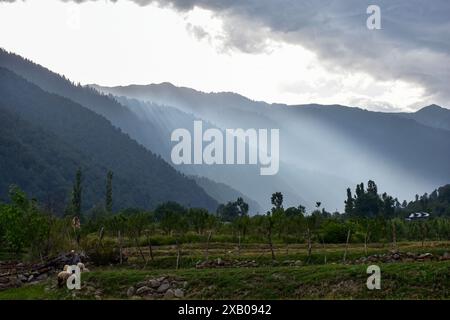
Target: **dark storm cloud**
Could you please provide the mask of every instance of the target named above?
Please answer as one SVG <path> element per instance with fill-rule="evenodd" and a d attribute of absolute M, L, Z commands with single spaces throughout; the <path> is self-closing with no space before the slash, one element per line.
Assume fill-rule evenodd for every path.
<path fill-rule="evenodd" d="M 316 0 L 138 0 L 132 0 L 137 4 L 143 6 L 153 3 L 185 12 L 197 7 L 212 11 L 224 21 L 225 37 L 223 41 L 225 49 L 240 50 L 248 53 L 263 51 L 269 38 L 295 44 L 300 44 L 315 52 L 322 61 L 331 69 L 357 71 L 364 71 L 381 80 L 404 80 L 413 82 L 425 88 L 429 97 L 447 105 L 450 99 L 450 4 L 448 0 Z M 381 16 L 382 30 L 368 30 L 366 26 L 366 9 L 371 3 L 381 7 Z M 202 30 L 192 25 L 188 27 L 202 37 L 208 36 L 208 30 Z M 86 1 L 72 0 L 79 3 Z"/>
<path fill-rule="evenodd" d="M 442 0 L 402 0 L 398 1 L 382 0 L 340 0 L 309 0 L 304 1 L 282 0 L 277 1 L 269 0 L 211 1 L 203 0 L 157 0 L 160 5 L 173 7 L 181 11 L 192 10 L 195 6 L 211 10 L 224 19 L 228 38 L 225 42 L 232 47 L 248 52 L 248 43 L 255 43 L 254 32 L 248 33 L 244 30 L 253 30 L 255 22 L 271 30 L 271 37 L 294 44 L 300 44 L 312 50 L 332 68 L 364 71 L 381 80 L 402 80 L 411 81 L 424 87 L 431 98 L 448 105 L 450 98 L 450 16 L 450 1 Z M 381 7 L 382 30 L 368 30 L 366 26 L 367 15 L 366 10 L 371 3 Z M 263 45 L 251 45 L 257 50 L 263 50 Z M 240 21 L 237 29 L 235 21 Z M 251 38 L 245 39 L 247 33 Z"/>

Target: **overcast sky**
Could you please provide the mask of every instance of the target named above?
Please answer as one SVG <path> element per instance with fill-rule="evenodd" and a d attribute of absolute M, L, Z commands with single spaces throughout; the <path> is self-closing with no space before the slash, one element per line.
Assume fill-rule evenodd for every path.
<path fill-rule="evenodd" d="M 107 86 L 167 82 L 204 91 L 233 91 L 256 100 L 293 104 L 313 103 L 338 104 L 363 107 L 372 110 L 411 111 L 432 103 L 450 108 L 450 1 L 442 0 L 341 0 L 276 0 L 157 0 L 82 1 L 36 0 L 20 1 L 0 0 L 0 46 L 30 59 L 83 84 L 94 83 Z M 366 26 L 368 4 L 378 4 L 381 9 L 381 30 L 369 30 Z"/>

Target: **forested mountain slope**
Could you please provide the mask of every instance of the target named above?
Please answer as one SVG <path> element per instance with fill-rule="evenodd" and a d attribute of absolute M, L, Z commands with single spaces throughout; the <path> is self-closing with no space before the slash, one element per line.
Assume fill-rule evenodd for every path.
<path fill-rule="evenodd" d="M 5 68 L 0 68 L 0 104 L 4 121 L 12 117 L 19 118 L 19 129 L 9 128 L 9 142 L 5 142 L 4 147 L 11 145 L 17 147 L 31 145 L 26 153 L 19 152 L 13 156 L 19 159 L 28 155 L 32 160 L 13 166 L 9 160 L 10 152 L 2 152 L 1 171 L 3 177 L 1 195 L 6 195 L 5 186 L 15 182 L 25 189 L 35 185 L 48 184 L 46 195 L 61 194 L 62 190 L 70 190 L 71 185 L 67 184 L 75 173 L 74 168 L 79 165 L 85 166 L 86 198 L 84 206 L 88 208 L 98 203 L 103 203 L 104 185 L 107 169 L 114 172 L 114 198 L 115 208 L 133 207 L 152 208 L 161 202 L 173 200 L 188 206 L 204 207 L 215 211 L 218 203 L 204 192 L 194 181 L 179 173 L 163 160 L 137 143 L 103 117 L 64 97 L 48 93 Z M 34 141 L 36 135 L 31 133 L 40 129 L 50 149 L 40 148 Z M 64 177 L 60 183 L 49 173 L 38 175 L 34 173 L 45 168 L 52 168 L 58 173 L 54 176 Z M 36 187 L 29 191 L 42 198 L 45 191 Z M 21 129 L 28 126 L 30 134 Z"/>

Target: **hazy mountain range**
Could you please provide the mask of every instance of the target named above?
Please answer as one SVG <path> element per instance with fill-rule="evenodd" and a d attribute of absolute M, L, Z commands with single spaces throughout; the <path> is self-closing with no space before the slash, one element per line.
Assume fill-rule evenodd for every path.
<path fill-rule="evenodd" d="M 240 190 L 260 202 L 263 207 L 267 208 L 269 188 L 274 187 L 285 193 L 288 205 L 294 205 L 300 202 L 310 207 L 317 201 L 321 201 L 329 210 L 342 209 L 345 189 L 362 181 L 373 179 L 378 182 L 382 190 L 402 199 L 412 199 L 416 193 L 423 193 L 447 182 L 450 177 L 450 132 L 444 129 L 450 126 L 450 110 L 434 106 L 425 107 L 417 112 L 400 114 L 373 112 L 344 106 L 304 105 L 293 106 L 253 101 L 233 93 L 205 93 L 186 88 L 179 88 L 168 83 L 145 85 L 132 85 L 124 87 L 103 87 L 92 85 L 98 90 L 113 95 L 123 104 L 135 112 L 149 127 L 156 128 L 153 113 L 158 109 L 158 118 L 165 117 L 161 110 L 167 110 L 168 123 L 160 134 L 163 147 L 159 152 L 168 156 L 170 131 L 178 127 L 192 128 L 192 119 L 202 119 L 220 128 L 279 128 L 281 139 L 281 158 L 280 173 L 275 177 L 258 177 L 255 172 L 248 173 L 249 177 L 243 179 L 240 173 L 234 174 L 235 168 L 214 168 L 213 172 L 202 169 L 203 174 L 217 181 L 221 181 Z M 175 122 L 171 122 L 173 107 L 179 110 Z M 144 141 L 144 137 L 134 136 L 139 141 Z"/>
<path fill-rule="evenodd" d="M 94 173 L 85 177 L 90 181 L 87 187 L 89 206 L 101 201 L 103 183 L 107 168 L 117 170 L 117 206 L 133 206 L 152 207 L 160 201 L 173 200 L 192 206 L 204 206 L 212 210 L 220 203 L 241 195 L 250 203 L 252 213 L 266 211 L 270 205 L 270 194 L 278 190 L 284 193 L 286 206 L 303 204 L 312 209 L 316 201 L 321 201 L 328 210 L 342 209 L 346 188 L 362 181 L 375 180 L 381 189 L 400 199 L 408 199 L 447 183 L 450 179 L 450 111 L 433 105 L 422 109 L 415 113 L 383 113 L 342 106 L 304 105 L 293 106 L 253 101 L 234 93 L 205 93 L 187 88 L 179 88 L 168 83 L 120 87 L 78 86 L 58 75 L 17 55 L 0 50 L 0 63 L 2 79 L 0 83 L 2 123 L 15 117 L 19 126 L 30 131 L 26 138 L 16 135 L 14 127 L 9 129 L 8 137 L 18 148 L 26 145 L 35 163 L 41 163 L 48 171 L 45 177 L 25 169 L 26 164 L 17 161 L 3 162 L 11 151 L 2 150 L 2 177 L 1 194 L 4 195 L 7 182 L 14 182 L 15 173 L 20 173 L 20 185 L 29 185 L 32 193 L 42 189 L 41 180 L 59 186 L 61 194 L 66 194 L 72 180 L 76 164 L 80 163 Z M 195 119 L 203 120 L 207 127 L 228 128 L 280 128 L 280 172 L 274 176 L 260 176 L 256 166 L 219 166 L 197 165 L 170 166 L 171 132 L 177 128 L 191 129 Z M 32 132 L 39 132 L 51 142 L 52 147 L 43 157 L 41 149 L 26 139 L 36 135 Z M 54 171 L 62 171 L 60 180 L 52 179 Z M 17 151 L 18 161 L 22 152 Z"/>

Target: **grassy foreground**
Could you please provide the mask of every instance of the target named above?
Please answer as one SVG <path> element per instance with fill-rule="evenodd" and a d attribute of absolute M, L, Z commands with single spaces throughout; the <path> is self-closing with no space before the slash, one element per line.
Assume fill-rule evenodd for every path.
<path fill-rule="evenodd" d="M 346 265 L 338 264 L 292 267 L 276 267 L 208 269 L 203 270 L 185 269 L 176 271 L 162 270 L 143 271 L 132 269 L 101 269 L 82 275 L 83 287 L 79 292 L 70 292 L 65 288 L 60 289 L 56 288 L 54 279 L 35 285 L 31 285 L 0 292 L 0 299 L 128 299 L 126 293 L 128 288 L 145 279 L 162 276 L 170 276 L 187 281 L 186 299 L 450 299 L 450 261 L 437 262 L 380 264 L 382 276 L 381 290 L 367 290 L 366 285 L 366 265 Z"/>

